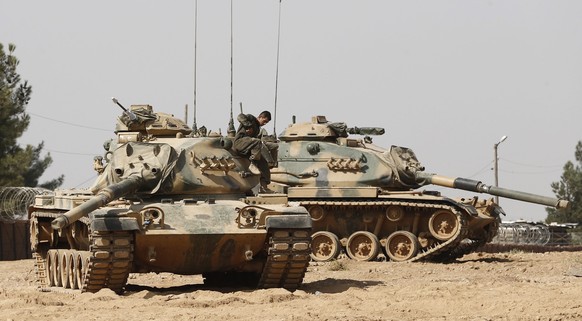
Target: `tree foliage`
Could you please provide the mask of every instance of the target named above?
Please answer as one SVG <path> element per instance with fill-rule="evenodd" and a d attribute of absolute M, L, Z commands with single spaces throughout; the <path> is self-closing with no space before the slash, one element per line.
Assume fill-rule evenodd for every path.
<path fill-rule="evenodd" d="M 38 180 L 52 162 L 50 153 L 41 158 L 43 146 L 42 142 L 37 146 L 28 145 L 24 148 L 18 145 L 17 140 L 28 128 L 30 121 L 30 117 L 25 111 L 33 90 L 27 81 L 22 81 L 17 71 L 19 60 L 13 55 L 15 48 L 14 44 L 9 44 L 7 54 L 4 50 L 4 46 L 0 42 L 0 186 L 12 186 L 41 187 L 53 189 L 61 185 L 64 178 L 63 174 L 57 178 L 39 185 Z"/>
<path fill-rule="evenodd" d="M 575 155 L 576 164 L 570 161 L 565 164 L 563 168 L 563 173 L 559 182 L 553 182 L 551 185 L 553 191 L 558 198 L 567 200 L 571 203 L 571 208 L 563 210 L 557 210 L 553 208 L 547 208 L 548 215 L 546 219 L 547 223 L 555 222 L 560 223 L 578 223 L 582 224 L 582 141 L 579 141 L 576 146 Z"/>

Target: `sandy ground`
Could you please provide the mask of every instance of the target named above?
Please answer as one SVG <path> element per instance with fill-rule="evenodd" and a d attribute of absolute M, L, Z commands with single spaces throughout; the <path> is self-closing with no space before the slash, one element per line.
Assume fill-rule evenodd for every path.
<path fill-rule="evenodd" d="M 513 251 L 509 253 L 473 253 L 452 264 L 417 263 L 359 262 L 343 259 L 327 263 L 311 264 L 301 289 L 293 293 L 280 289 L 256 290 L 241 288 L 206 288 L 200 276 L 180 276 L 167 273 L 155 274 L 131 274 L 126 293 L 119 296 L 107 289 L 94 293 L 80 293 L 68 290 L 40 292 L 34 284 L 33 260 L 8 261 L 0 262 L 0 320 L 582 320 L 582 252 L 557 252 L 537 254 Z"/>

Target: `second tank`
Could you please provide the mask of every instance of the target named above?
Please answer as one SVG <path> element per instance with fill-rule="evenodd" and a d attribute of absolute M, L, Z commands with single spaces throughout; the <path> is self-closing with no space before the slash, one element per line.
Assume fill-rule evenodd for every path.
<path fill-rule="evenodd" d="M 453 178 L 427 173 L 411 149 L 397 146 L 385 148 L 373 144 L 370 135 L 382 135 L 385 129 L 376 127 L 350 128 L 344 123 L 331 123 L 323 116 L 313 116 L 311 122 L 290 124 L 280 135 L 278 159 L 277 166 L 272 169 L 272 188 L 287 194 L 290 201 L 295 201 L 308 209 L 313 222 L 312 258 L 317 261 L 326 261 L 337 257 L 342 250 L 353 260 L 372 260 L 383 253 L 392 261 L 414 261 L 424 259 L 442 261 L 454 259 L 474 250 L 478 246 L 491 241 L 497 232 L 503 210 L 494 202 L 493 198 L 487 200 L 474 197 L 454 199 L 441 195 L 440 192 L 419 190 L 423 185 L 436 185 L 494 195 L 561 208 L 568 207 L 567 201 L 486 185 L 478 181 L 461 178 Z M 358 139 L 349 135 L 361 135 Z"/>

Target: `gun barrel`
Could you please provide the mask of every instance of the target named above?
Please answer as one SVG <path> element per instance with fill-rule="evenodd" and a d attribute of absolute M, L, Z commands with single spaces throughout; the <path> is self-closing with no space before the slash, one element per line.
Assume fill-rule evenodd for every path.
<path fill-rule="evenodd" d="M 380 127 L 351 127 L 346 129 L 349 134 L 366 135 L 382 135 L 385 133 L 385 129 Z"/>
<path fill-rule="evenodd" d="M 80 205 L 72 209 L 60 216 L 54 219 L 51 223 L 52 229 L 60 229 L 78 220 L 82 217 L 104 205 L 137 189 L 144 181 L 143 177 L 135 175 L 128 178 L 118 183 L 109 186 L 101 190 L 92 198 Z"/>
<path fill-rule="evenodd" d="M 568 201 L 555 198 L 538 195 L 530 193 L 517 191 L 499 187 L 487 185 L 479 181 L 463 178 L 452 178 L 439 175 L 420 172 L 416 172 L 417 181 L 423 185 L 431 184 L 482 193 L 533 203 L 549 206 L 559 209 L 569 208 L 570 204 Z"/>
<path fill-rule="evenodd" d="M 114 97 L 112 97 L 112 101 L 120 107 L 124 112 L 128 112 L 128 110 Z"/>
<path fill-rule="evenodd" d="M 557 209 L 565 209 L 570 207 L 570 203 L 568 201 L 529 193 L 523 192 L 492 186 L 488 186 L 483 184 L 482 187 L 484 189 L 484 193 L 490 193 L 488 194 L 509 198 L 534 203 L 540 204 L 553 207 Z"/>

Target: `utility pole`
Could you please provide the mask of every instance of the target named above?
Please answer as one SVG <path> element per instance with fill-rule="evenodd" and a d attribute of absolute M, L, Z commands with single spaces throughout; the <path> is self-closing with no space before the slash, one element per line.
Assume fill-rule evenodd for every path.
<path fill-rule="evenodd" d="M 499 144 L 500 144 L 508 138 L 504 134 L 496 144 L 494 144 L 494 168 L 495 182 L 495 186 L 498 187 L 498 161 L 498 148 Z M 495 195 L 495 201 L 499 206 L 499 197 Z"/>

